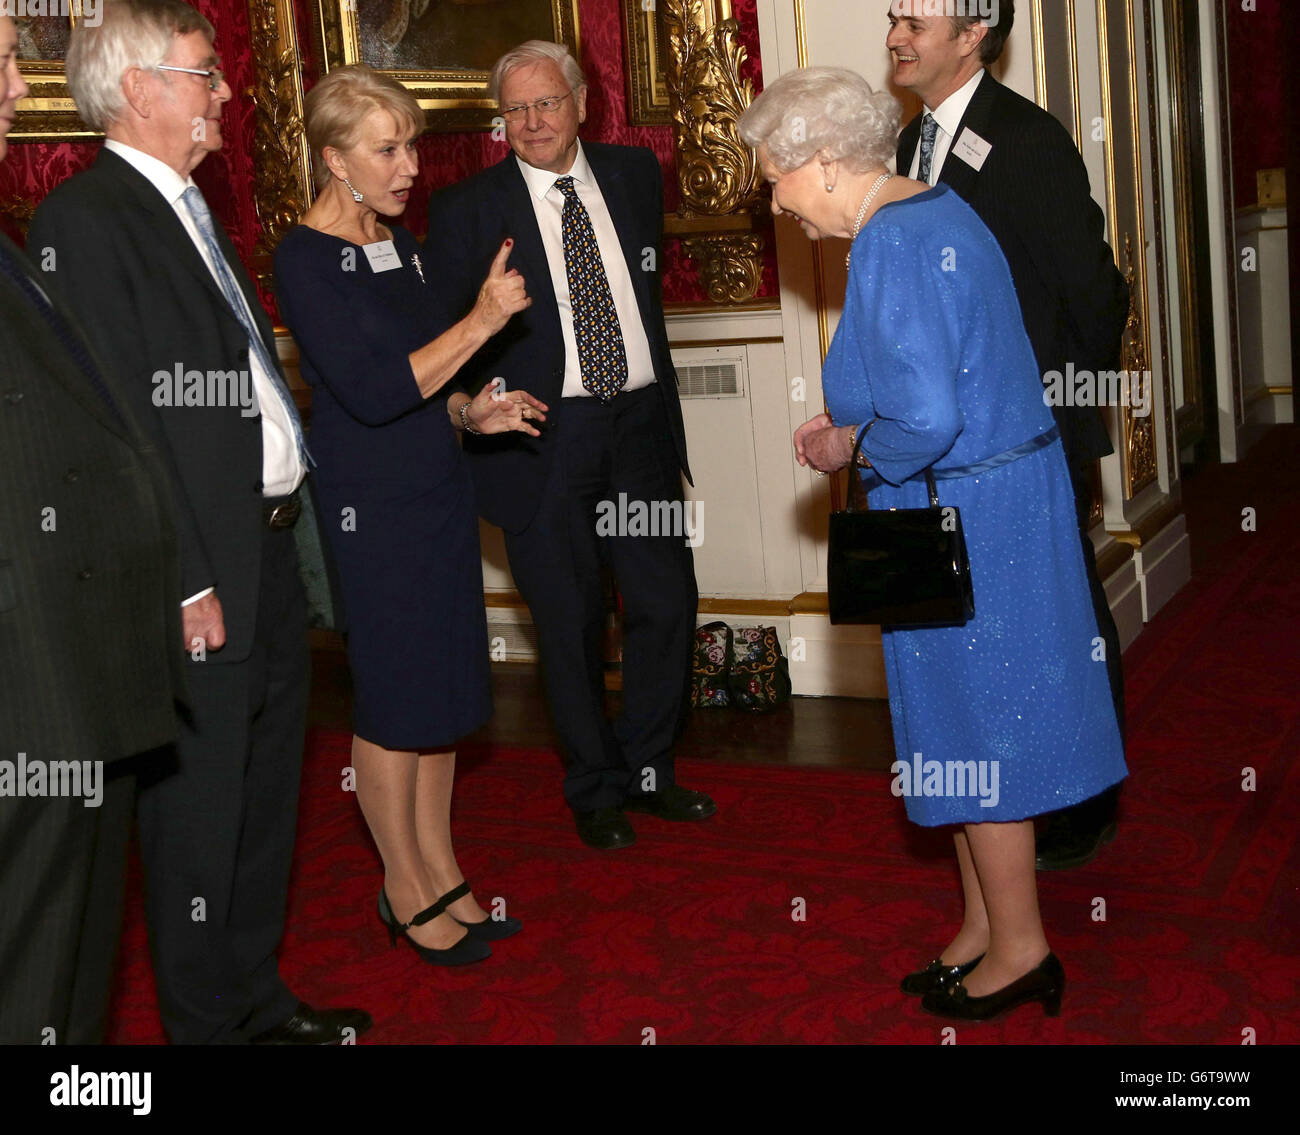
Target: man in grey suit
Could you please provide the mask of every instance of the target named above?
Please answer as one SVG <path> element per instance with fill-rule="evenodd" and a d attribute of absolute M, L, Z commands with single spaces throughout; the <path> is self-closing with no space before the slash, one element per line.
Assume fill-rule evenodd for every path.
<path fill-rule="evenodd" d="M 162 469 L 109 375 L 95 359 L 69 313 L 40 287 L 37 270 L 7 238 L 0 238 L 0 655 L 0 1043 L 97 1044 L 103 1037 L 118 930 L 134 779 L 130 756 L 167 744 L 177 733 L 174 700 L 182 690 L 179 564 Z M 17 34 L 12 17 L 0 15 L 0 160 L 5 156 L 16 101 L 28 93 L 16 65 Z"/>

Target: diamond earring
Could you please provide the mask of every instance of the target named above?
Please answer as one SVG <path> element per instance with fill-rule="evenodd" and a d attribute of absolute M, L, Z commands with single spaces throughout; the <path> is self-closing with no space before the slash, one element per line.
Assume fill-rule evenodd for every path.
<path fill-rule="evenodd" d="M 363 201 L 363 194 L 358 191 L 345 176 L 344 180 L 345 184 L 352 195 L 355 202 L 359 203 Z"/>

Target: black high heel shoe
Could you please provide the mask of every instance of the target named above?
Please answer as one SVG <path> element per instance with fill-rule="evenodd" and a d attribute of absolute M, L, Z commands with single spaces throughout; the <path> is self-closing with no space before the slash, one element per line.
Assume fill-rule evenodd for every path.
<path fill-rule="evenodd" d="M 388 931 L 391 945 L 395 945 L 399 933 L 404 938 L 422 960 L 431 964 L 446 966 L 456 966 L 469 964 L 483 960 L 492 954 L 486 942 L 474 937 L 469 931 L 451 947 L 440 949 L 422 946 L 413 940 L 406 932 L 413 926 L 423 925 L 444 912 L 448 903 L 456 900 L 445 895 L 429 907 L 415 915 L 409 923 L 400 923 L 393 913 L 385 891 L 382 887 L 378 900 L 378 914 Z"/>
<path fill-rule="evenodd" d="M 483 942 L 499 941 L 510 937 L 522 930 L 522 923 L 511 916 L 499 921 L 490 917 L 474 923 L 466 922 L 457 918 L 455 920 L 467 929 L 471 937 Z M 445 901 L 449 904 L 470 893 L 471 889 L 467 880 L 443 897 Z"/>
<path fill-rule="evenodd" d="M 958 965 L 945 965 L 940 959 L 935 959 L 923 970 L 908 974 L 901 982 L 901 989 L 905 994 L 920 995 L 939 991 L 947 985 L 968 975 L 984 957 L 982 953 L 970 962 Z"/>
<path fill-rule="evenodd" d="M 943 989 L 924 995 L 921 1004 L 922 1009 L 939 1016 L 957 1020 L 985 1021 L 1021 1004 L 1033 1001 L 1041 1002 L 1047 1016 L 1054 1017 L 1059 1015 L 1065 980 L 1064 968 L 1053 952 L 1049 953 L 1039 966 L 996 992 L 980 997 L 970 995 L 960 979 Z"/>

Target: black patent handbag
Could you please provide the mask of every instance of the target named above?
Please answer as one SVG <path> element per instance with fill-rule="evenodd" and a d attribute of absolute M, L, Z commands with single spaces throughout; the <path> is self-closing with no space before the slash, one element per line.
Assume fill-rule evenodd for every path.
<path fill-rule="evenodd" d="M 924 470 L 930 503 L 928 508 L 875 510 L 854 509 L 854 489 L 858 489 L 857 462 L 864 430 L 860 433 L 853 450 L 848 506 L 830 516 L 828 572 L 829 611 L 831 624 L 877 624 L 888 627 L 960 626 L 974 616 L 974 599 L 968 558 L 959 509 L 940 505 L 932 471 Z"/>

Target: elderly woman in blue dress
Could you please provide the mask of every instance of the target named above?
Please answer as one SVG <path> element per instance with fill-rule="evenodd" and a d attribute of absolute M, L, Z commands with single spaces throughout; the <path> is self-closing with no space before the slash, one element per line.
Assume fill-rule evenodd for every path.
<path fill-rule="evenodd" d="M 401 934 L 429 964 L 462 965 L 488 958 L 491 945 L 521 929 L 518 920 L 483 911 L 459 868 L 451 840 L 450 815 L 456 742 L 485 723 L 491 712 L 489 659 L 476 510 L 457 431 L 520 431 L 536 437 L 547 407 L 525 392 L 485 388 L 470 400 L 448 398 L 461 366 L 530 302 L 522 276 L 504 268 L 509 249 L 503 245 L 468 316 L 456 320 L 442 310 L 438 264 L 424 262 L 420 244 L 392 221 L 403 213 L 419 166 L 414 145 L 424 127 L 424 114 L 409 90 L 365 65 L 335 69 L 312 89 L 306 99 L 306 133 L 315 166 L 318 198 L 276 249 L 275 274 L 281 313 L 300 347 L 302 375 L 313 389 L 311 446 L 325 532 L 339 573 L 354 691 L 353 765 L 358 801 L 383 860 L 385 877 L 377 908 L 393 942 Z"/>
<path fill-rule="evenodd" d="M 1059 1011 L 1065 971 L 1047 943 L 1037 901 L 1033 817 L 1092 797 L 1127 775 L 1104 663 L 1093 661 L 1097 630 L 1077 536 L 1069 477 L 1005 259 L 992 234 L 956 193 L 888 173 L 899 125 L 899 103 L 849 70 L 811 67 L 784 75 L 764 91 L 740 121 L 741 135 L 756 150 L 772 192 L 772 211 L 792 215 L 810 239 L 850 238 L 845 308 L 822 371 L 827 412 L 802 425 L 793 436 L 798 462 L 824 473 L 847 467 L 861 433 L 860 472 L 872 509 L 926 507 L 925 469 L 933 469 L 943 504 L 959 508 L 969 551 L 976 615 L 963 626 L 882 630 L 897 760 L 908 765 L 975 761 L 989 792 L 948 796 L 901 776 L 909 819 L 925 826 L 958 825 L 954 835 L 964 901 L 962 925 L 934 961 L 902 982 L 933 1013 L 956 1019 L 986 1019 L 1022 1003 L 1040 1001 L 1050 1015 Z"/>

